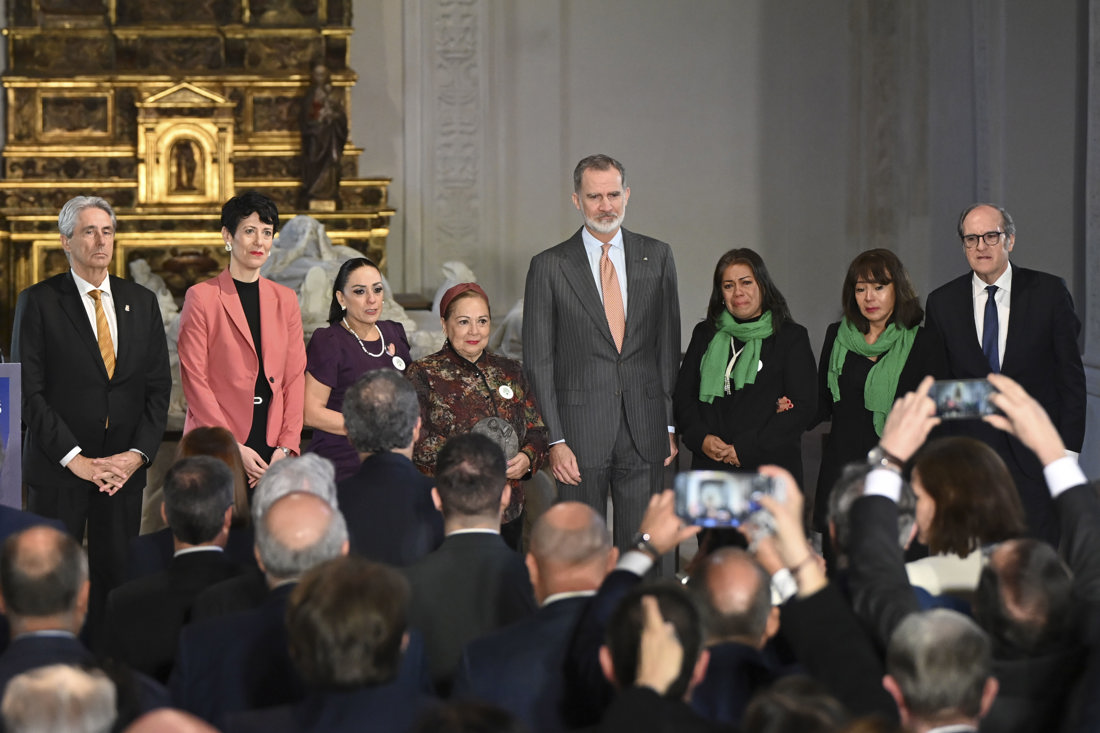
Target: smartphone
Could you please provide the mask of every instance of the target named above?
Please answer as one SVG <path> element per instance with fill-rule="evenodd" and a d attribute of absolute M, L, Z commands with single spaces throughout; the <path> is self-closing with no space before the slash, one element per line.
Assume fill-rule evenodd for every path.
<path fill-rule="evenodd" d="M 989 397 L 996 391 L 992 384 L 984 379 L 966 379 L 962 380 L 936 380 L 928 394 L 936 403 L 936 415 L 944 420 L 977 419 L 987 415 L 998 414 L 996 407 L 990 402 Z"/>
<path fill-rule="evenodd" d="M 759 503 L 759 496 L 770 495 L 782 499 L 780 484 L 771 477 L 750 473 L 731 473 L 720 471 L 690 471 L 677 474 L 674 482 L 676 514 L 688 523 L 705 527 L 739 527 L 753 515 L 764 510 Z"/>

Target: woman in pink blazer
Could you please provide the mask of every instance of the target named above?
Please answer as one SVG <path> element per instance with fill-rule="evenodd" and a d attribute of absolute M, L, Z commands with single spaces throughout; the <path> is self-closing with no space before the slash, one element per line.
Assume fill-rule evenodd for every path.
<path fill-rule="evenodd" d="M 303 421 L 303 391 L 306 360 L 300 309 L 295 292 L 260 276 L 260 270 L 270 252 L 279 221 L 276 204 L 260 193 L 248 192 L 229 200 L 222 209 L 222 235 L 231 260 L 228 269 L 213 279 L 192 286 L 187 292 L 181 316 L 178 344 L 182 385 L 187 402 L 184 432 L 202 426 L 221 426 L 230 430 L 239 443 L 245 470 L 253 486 L 271 463 L 292 454 L 298 455 Z"/>

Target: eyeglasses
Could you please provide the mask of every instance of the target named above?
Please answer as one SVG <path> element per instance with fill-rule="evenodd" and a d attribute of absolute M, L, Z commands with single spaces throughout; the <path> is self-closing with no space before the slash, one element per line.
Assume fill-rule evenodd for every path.
<path fill-rule="evenodd" d="M 966 235 L 961 238 L 966 249 L 971 249 L 977 246 L 979 240 L 983 240 L 988 247 L 996 246 L 1001 240 L 1005 233 L 1001 231 L 990 231 L 983 234 L 974 234 Z"/>

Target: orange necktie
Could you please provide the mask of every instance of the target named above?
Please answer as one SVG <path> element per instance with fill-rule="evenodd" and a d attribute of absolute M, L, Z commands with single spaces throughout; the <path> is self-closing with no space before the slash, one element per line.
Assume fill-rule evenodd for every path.
<path fill-rule="evenodd" d="M 604 307 L 609 327 L 618 351 L 621 352 L 625 333 L 625 310 L 622 298 L 619 282 L 614 265 L 611 261 L 608 254 L 611 244 L 603 244 L 600 262 L 600 270 Z"/>
<path fill-rule="evenodd" d="M 113 344 L 106 315 L 102 305 L 100 290 L 92 290 L 88 294 L 94 301 L 98 345 L 109 379 L 113 376 L 116 362 Z"/>

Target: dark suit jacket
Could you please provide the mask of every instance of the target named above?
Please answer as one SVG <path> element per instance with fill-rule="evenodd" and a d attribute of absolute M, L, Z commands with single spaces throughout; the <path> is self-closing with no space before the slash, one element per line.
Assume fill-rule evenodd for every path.
<path fill-rule="evenodd" d="M 411 729 L 420 715 L 437 703 L 436 699 L 398 679 L 388 684 L 343 691 L 314 692 L 305 700 L 297 704 L 230 715 L 223 730 L 230 733 L 402 733 Z"/>
<path fill-rule="evenodd" d="M 337 489 L 338 504 L 346 520 L 352 550 L 366 558 L 396 566 L 406 566 L 439 547 L 443 539 L 442 516 L 432 503 L 431 494 L 434 481 L 418 471 L 409 459 L 398 453 L 386 452 L 367 456 L 356 474 L 340 482 Z"/>
<path fill-rule="evenodd" d="M 1009 321 L 1005 350 L 1001 362 L 1001 372 L 1017 381 L 1046 410 L 1068 449 L 1080 452 L 1084 438 L 1086 395 L 1084 373 L 1077 340 L 1081 327 L 1064 281 L 1055 276 L 1013 265 Z M 975 329 L 973 314 L 972 273 L 968 273 L 936 289 L 928 296 L 926 322 L 929 328 L 939 333 L 945 349 L 950 379 L 984 378 L 990 371 Z M 1026 475 L 1042 481 L 1041 467 L 1031 451 L 1014 438 L 979 421 L 966 421 L 966 432 L 996 447 L 1006 461 L 1014 461 Z"/>
<path fill-rule="evenodd" d="M 713 461 L 702 452 L 702 443 L 707 434 L 713 434 L 734 446 L 743 469 L 754 470 L 763 464 L 777 464 L 788 470 L 802 483 L 801 438 L 817 408 L 817 394 L 814 358 L 806 329 L 797 323 L 788 323 L 761 344 L 760 362 L 763 366 L 756 375 L 755 382 L 707 404 L 699 400 L 700 368 L 701 361 L 715 334 L 713 322 L 703 321 L 696 326 L 679 372 L 674 399 L 676 424 L 686 446 L 693 454 L 692 469 L 731 470 L 731 465 Z M 786 395 L 795 407 L 782 413 L 776 413 L 776 401 Z"/>
<path fill-rule="evenodd" d="M 638 687 L 629 687 L 619 692 L 606 712 L 598 729 L 602 733 L 638 733 L 642 731 L 649 733 L 718 733 L 738 730 L 735 726 L 709 720 L 701 716 L 684 702 L 660 697 L 651 689 Z"/>
<path fill-rule="evenodd" d="M 162 682 L 167 682 L 174 660 L 180 631 L 190 619 L 191 606 L 200 590 L 240 572 L 220 551 L 205 550 L 176 556 L 167 569 L 160 573 L 126 583 L 112 591 L 108 596 L 106 615 L 107 631 L 106 649 L 109 655 Z"/>
<path fill-rule="evenodd" d="M 507 547 L 500 535 L 487 533 L 450 534 L 439 548 L 405 569 L 412 591 L 409 613 L 409 626 L 423 633 L 433 682 L 442 697 L 449 693 L 462 648 L 478 636 L 529 616 L 535 609 L 534 597 L 526 567 L 521 556 Z"/>
<path fill-rule="evenodd" d="M 562 599 L 540 608 L 533 616 L 473 640 L 462 652 L 452 697 L 458 699 L 477 699 L 500 707 L 514 714 L 535 733 L 549 733 L 567 730 L 562 708 L 564 701 L 564 661 L 570 638 L 577 620 L 591 598 L 582 596 Z"/>
<path fill-rule="evenodd" d="M 570 239 L 535 256 L 530 263 L 525 289 L 523 341 L 524 365 L 547 427 L 550 444 L 565 439 L 582 466 L 600 465 L 611 453 L 617 433 L 607 428 L 623 411 L 639 454 L 649 462 L 663 461 L 669 454 L 668 426 L 673 425 L 672 397 L 680 354 L 680 319 L 675 267 L 670 246 L 664 243 L 623 229 L 627 292 L 625 337 L 621 354 L 615 347 L 579 230 Z"/>
<path fill-rule="evenodd" d="M 217 583 L 201 591 L 194 602 L 191 615 L 192 622 L 256 609 L 268 599 L 269 589 L 265 575 L 256 566 L 247 568 L 239 575 Z"/>
<path fill-rule="evenodd" d="M 170 527 L 131 538 L 127 552 L 127 580 L 132 580 L 154 574 L 167 568 L 174 555 L 174 542 Z M 243 568 L 256 565 L 253 549 L 254 545 L 254 534 L 250 526 L 231 527 L 225 551 L 227 557 L 234 563 Z"/>
<path fill-rule="evenodd" d="M 156 454 L 164 433 L 171 381 L 165 333 L 156 296 L 141 285 L 111 276 L 110 283 L 116 310 L 118 338 L 115 374 L 108 379 L 96 338 L 70 272 L 63 273 L 25 289 L 17 300 L 13 325 L 12 360 L 22 363 L 23 421 L 27 428 L 23 457 L 24 480 L 29 484 L 56 487 L 87 488 L 93 486 L 60 465 L 60 460 L 77 445 L 85 457 L 96 458 L 138 448 L 151 460 Z M 145 469 L 137 470 L 121 491 L 141 492 L 145 485 Z"/>

